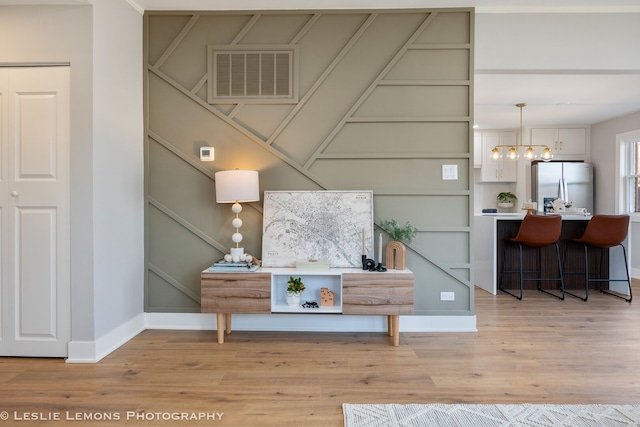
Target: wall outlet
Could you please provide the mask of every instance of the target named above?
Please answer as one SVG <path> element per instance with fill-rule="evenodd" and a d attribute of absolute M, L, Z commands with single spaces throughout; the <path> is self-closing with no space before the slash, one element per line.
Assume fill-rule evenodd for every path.
<path fill-rule="evenodd" d="M 455 292 L 441 292 L 441 301 L 455 301 Z"/>

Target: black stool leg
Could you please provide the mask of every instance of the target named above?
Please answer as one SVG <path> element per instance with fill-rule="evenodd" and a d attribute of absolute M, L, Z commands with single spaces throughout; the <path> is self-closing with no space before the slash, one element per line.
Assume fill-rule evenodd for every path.
<path fill-rule="evenodd" d="M 585 244 L 583 244 L 584 248 L 585 269 L 584 273 L 585 277 L 584 279 L 585 287 L 585 297 L 566 291 L 564 292 L 572 296 L 580 299 L 586 302 L 588 298 L 589 284 L 589 277 L 588 246 Z M 566 260 L 566 248 L 565 246 L 565 262 Z"/>
<path fill-rule="evenodd" d="M 541 287 L 541 282 L 544 280 L 558 280 L 558 278 L 552 279 L 546 279 L 538 278 L 538 285 L 537 287 L 539 291 L 555 297 L 561 300 L 564 300 L 565 294 L 564 280 L 563 276 L 562 263 L 561 261 L 559 247 L 557 242 L 554 243 L 557 258 L 557 262 L 560 276 L 559 278 L 561 285 L 561 296 L 554 293 L 550 292 L 546 290 Z M 541 260 L 540 255 L 539 257 L 539 263 Z M 541 272 L 541 265 L 539 265 L 540 270 Z"/>
<path fill-rule="evenodd" d="M 626 250 L 622 244 L 618 245 L 622 247 L 623 252 L 623 256 L 626 273 L 626 279 L 612 279 L 606 280 L 602 279 L 598 281 L 601 283 L 608 280 L 608 282 L 615 281 L 623 281 L 627 282 L 628 287 L 629 291 L 629 297 L 627 298 L 621 295 L 603 289 L 600 283 L 599 288 L 600 292 L 622 299 L 628 302 L 632 302 L 632 295 L 630 278 L 629 274 L 627 261 Z"/>
<path fill-rule="evenodd" d="M 499 285 L 499 289 L 504 292 L 518 299 L 518 300 L 522 300 L 523 295 L 522 258 L 522 246 L 523 245 L 519 244 L 520 248 L 520 281 L 519 279 L 520 285 L 520 294 L 519 296 L 515 294 L 504 289 L 504 278 L 505 268 L 507 261 L 507 250 L 508 244 L 505 242 L 503 250 L 503 259 L 500 277 Z"/>

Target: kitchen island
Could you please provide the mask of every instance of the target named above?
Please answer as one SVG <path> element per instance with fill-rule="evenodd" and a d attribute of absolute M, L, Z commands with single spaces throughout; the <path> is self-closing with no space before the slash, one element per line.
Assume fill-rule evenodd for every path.
<path fill-rule="evenodd" d="M 502 257 L 505 238 L 516 236 L 525 213 L 515 214 L 498 214 L 475 214 L 474 221 L 475 285 L 495 295 L 497 294 L 499 276 L 502 264 Z M 576 214 L 562 215 L 562 230 L 559 244 L 561 256 L 564 256 L 565 239 L 581 237 L 591 217 L 590 215 Z M 584 268 L 584 251 L 580 245 L 570 245 L 567 254 L 567 261 L 573 270 L 579 270 Z M 542 249 L 542 257 L 543 271 L 548 269 L 548 277 L 558 277 L 556 257 L 553 247 Z M 565 280 L 565 289 L 584 289 L 584 275 L 566 275 Z M 512 290 L 518 289 L 518 282 L 514 274 L 505 281 L 505 289 Z M 525 255 L 524 261 L 527 271 L 537 261 L 536 257 Z M 595 264 L 599 258 L 598 251 L 590 251 L 590 263 Z M 609 268 L 608 251 L 605 251 L 603 270 L 608 274 Z M 536 289 L 536 282 L 525 282 L 524 289 Z M 517 256 L 509 256 L 513 264 L 507 267 L 514 270 L 517 260 Z M 553 290 L 555 286 L 551 281 L 548 286 Z"/>

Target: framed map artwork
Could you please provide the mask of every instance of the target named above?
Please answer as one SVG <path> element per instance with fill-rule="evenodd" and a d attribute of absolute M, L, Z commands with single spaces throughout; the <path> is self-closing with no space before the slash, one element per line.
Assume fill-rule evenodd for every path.
<path fill-rule="evenodd" d="M 369 258 L 373 258 L 373 191 L 264 191 L 262 266 L 267 267 L 295 267 L 297 260 L 318 260 L 329 261 L 331 267 L 362 267 L 362 255 L 366 254 Z"/>

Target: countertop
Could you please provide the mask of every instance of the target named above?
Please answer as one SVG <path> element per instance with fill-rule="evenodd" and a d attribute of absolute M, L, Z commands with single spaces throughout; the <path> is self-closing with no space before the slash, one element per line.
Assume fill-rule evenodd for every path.
<path fill-rule="evenodd" d="M 475 213 L 474 216 L 479 217 L 486 217 L 493 218 L 497 220 L 521 220 L 525 217 L 525 213 Z M 561 215 L 563 220 L 587 220 L 591 219 L 592 215 L 591 214 L 569 213 L 563 213 L 559 215 Z"/>

